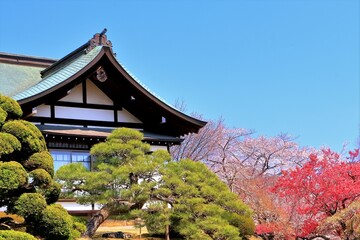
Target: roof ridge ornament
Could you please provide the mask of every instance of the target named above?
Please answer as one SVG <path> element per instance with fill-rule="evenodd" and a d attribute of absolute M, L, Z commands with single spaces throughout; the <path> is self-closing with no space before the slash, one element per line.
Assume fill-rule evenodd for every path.
<path fill-rule="evenodd" d="M 105 34 L 107 31 L 107 29 L 105 27 L 101 33 L 96 33 L 93 37 L 93 38 L 89 40 L 88 45 L 88 46 L 85 51 L 86 51 L 86 53 L 90 52 L 93 49 L 98 46 L 105 46 L 110 48 L 112 52 L 112 44 L 110 40 L 107 40 L 107 35 Z"/>

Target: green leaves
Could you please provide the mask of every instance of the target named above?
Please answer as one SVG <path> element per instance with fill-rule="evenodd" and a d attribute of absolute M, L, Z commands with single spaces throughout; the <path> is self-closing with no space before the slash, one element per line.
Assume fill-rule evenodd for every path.
<path fill-rule="evenodd" d="M 68 191 L 78 190 L 81 194 L 77 196 L 77 201 L 81 203 L 88 203 L 93 202 L 101 204 L 113 212 L 131 211 L 138 217 L 144 218 L 150 229 L 159 229 L 155 232 L 165 233 L 166 226 L 170 225 L 170 229 L 179 233 L 187 239 L 239 239 L 243 236 L 252 234 L 254 230 L 254 224 L 251 218 L 251 210 L 234 195 L 223 182 L 203 164 L 189 160 L 183 160 L 176 162 L 172 162 L 169 152 L 160 150 L 149 154 L 149 145 L 140 141 L 143 135 L 135 130 L 127 129 L 117 129 L 108 137 L 106 142 L 95 145 L 91 150 L 94 157 L 95 171 L 89 172 L 79 165 L 71 164 L 60 168 L 56 174 L 57 179 L 61 181 Z M 148 211 L 141 211 L 142 206 L 148 206 Z"/>
<path fill-rule="evenodd" d="M 16 189 L 22 187 L 26 185 L 28 180 L 26 171 L 20 163 L 12 161 L 8 162 L 0 162 L 0 192 L 5 192 Z"/>
<path fill-rule="evenodd" d="M 24 166 L 28 171 L 31 171 L 40 168 L 40 169 L 44 169 L 46 171 L 52 176 L 54 175 L 54 164 L 53 159 L 51 155 L 48 151 L 43 151 L 41 152 L 37 152 L 32 155 L 31 155 L 29 159 L 25 161 Z"/>
<path fill-rule="evenodd" d="M 241 239 L 241 236 L 252 234 L 254 230 L 254 224 L 251 218 L 251 210 L 239 200 L 237 196 L 231 192 L 223 182 L 203 164 L 189 160 L 181 160 L 181 161 L 168 163 L 161 173 L 162 179 L 157 193 L 162 194 L 164 189 L 170 189 L 172 199 L 175 199 L 172 210 L 172 218 L 175 219 L 173 226 L 179 233 L 189 239 Z"/>
<path fill-rule="evenodd" d="M 35 193 L 23 193 L 16 202 L 15 205 L 15 213 L 25 218 L 26 219 L 31 219 L 32 221 L 36 219 L 39 219 L 41 215 L 43 210 L 46 208 L 47 204 L 45 199 L 41 194 Z"/>
<path fill-rule="evenodd" d="M 0 206 L 7 207 L 7 211 L 11 213 L 15 213 L 25 218 L 26 231 L 46 239 L 72 239 L 80 234 L 72 223 L 60 225 L 53 224 L 45 221 L 43 216 L 49 216 L 49 222 L 51 219 L 61 221 L 72 217 L 63 209 L 61 214 L 56 214 L 57 210 L 47 205 L 57 201 L 61 190 L 60 185 L 53 180 L 54 168 L 53 160 L 50 154 L 47 150 L 45 141 L 43 135 L 35 125 L 26 121 L 17 119 L 23 114 L 18 103 L 10 98 L 0 95 L 0 202 Z M 33 238 L 10 233 L 0 232 L 0 239 L 6 238 L 7 239 L 33 239 Z M 76 177 L 71 175 L 66 177 L 69 177 Z M 39 227 L 41 224 L 41 232 Z"/>
<path fill-rule="evenodd" d="M 41 132 L 31 123 L 27 122 L 23 120 L 12 120 L 14 121 L 9 121 L 4 124 L 2 128 L 2 132 L 8 133 L 14 136 L 21 142 L 23 154 L 26 156 L 28 156 L 35 152 L 46 151 L 46 144 L 43 137 L 42 136 Z"/>
<path fill-rule="evenodd" d="M 19 105 L 16 101 L 11 98 L 6 96 L 0 95 L 0 108 L 7 112 L 8 118 L 9 119 L 16 119 L 21 117 L 23 113 L 20 106 Z"/>
<path fill-rule="evenodd" d="M 11 154 L 15 151 L 19 151 L 21 148 L 21 144 L 18 139 L 14 136 L 8 133 L 4 133 L 0 132 L 0 159 L 6 159 L 6 155 L 10 155 Z"/>

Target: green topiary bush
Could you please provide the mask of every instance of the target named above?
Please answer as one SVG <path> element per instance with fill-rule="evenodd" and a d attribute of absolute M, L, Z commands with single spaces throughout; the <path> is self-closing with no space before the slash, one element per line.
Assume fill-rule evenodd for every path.
<path fill-rule="evenodd" d="M 43 169 L 36 169 L 32 171 L 29 174 L 32 179 L 32 180 L 31 184 L 34 186 L 39 186 L 37 187 L 43 188 L 47 187 L 53 181 L 49 173 Z"/>
<path fill-rule="evenodd" d="M 16 214 L 25 218 L 25 220 L 30 220 L 32 221 L 40 219 L 42 215 L 43 210 L 46 208 L 47 204 L 45 199 L 41 194 L 37 193 L 23 193 L 15 203 L 15 207 L 14 208 Z"/>
<path fill-rule="evenodd" d="M 72 239 L 73 232 L 73 219 L 61 205 L 57 204 L 48 205 L 42 214 L 42 217 L 40 221 L 39 233 L 41 233 L 41 236 L 48 240 L 56 239 L 59 240 L 65 240 Z"/>
<path fill-rule="evenodd" d="M 28 127 L 34 125 L 32 124 L 25 124 L 25 121 L 21 120 L 15 120 L 11 121 L 8 121 L 4 124 L 2 128 L 2 132 L 8 133 L 14 136 L 21 142 L 22 146 L 22 152 L 27 155 L 23 157 L 26 157 L 36 152 L 45 151 L 46 151 L 46 144 L 43 138 L 39 138 L 37 135 L 38 133 L 33 131 L 32 127 Z"/>
<path fill-rule="evenodd" d="M 23 186 L 27 184 L 28 176 L 27 178 L 27 173 L 26 171 L 20 163 L 13 161 L 9 161 L 11 162 L 0 162 L 0 191 L 7 191 L 16 189 Z"/>
<path fill-rule="evenodd" d="M 53 159 L 51 155 L 48 151 L 41 151 L 43 152 L 38 152 L 31 155 L 29 159 L 24 163 L 24 167 L 29 171 L 31 171 L 35 169 L 39 169 L 40 168 L 45 170 L 46 171 L 53 177 L 54 173 L 54 168 Z"/>
<path fill-rule="evenodd" d="M 8 115 L 7 112 L 0 107 L 0 127 L 4 124 L 6 120 Z"/>
<path fill-rule="evenodd" d="M 28 233 L 11 230 L 0 230 L 0 240 L 36 240 L 38 239 L 29 234 Z"/>
<path fill-rule="evenodd" d="M 21 144 L 17 138 L 10 134 L 0 132 L 0 159 L 5 158 L 2 156 L 8 155 L 14 152 L 15 151 L 19 151 L 21 148 Z"/>
<path fill-rule="evenodd" d="M 13 99 L 9 97 L 1 95 L 0 96 L 0 107 L 8 113 L 8 119 L 16 119 L 21 117 L 23 113 L 21 108 L 17 102 Z"/>
<path fill-rule="evenodd" d="M 45 197 L 47 204 L 51 204 L 55 203 L 58 199 L 60 195 L 61 191 L 61 185 L 58 183 L 52 180 L 49 185 L 45 188 L 43 189 L 39 189 L 39 192 Z"/>

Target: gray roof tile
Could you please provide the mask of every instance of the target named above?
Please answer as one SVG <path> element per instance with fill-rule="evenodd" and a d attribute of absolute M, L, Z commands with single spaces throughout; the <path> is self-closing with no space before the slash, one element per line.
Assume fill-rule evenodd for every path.
<path fill-rule="evenodd" d="M 26 90 L 15 95 L 12 97 L 17 101 L 25 99 L 41 93 L 63 82 L 78 72 L 91 62 L 100 52 L 103 46 L 98 46 L 86 54 L 85 53 L 70 61 L 52 73 L 51 73 L 45 77 L 39 82 L 35 85 Z"/>

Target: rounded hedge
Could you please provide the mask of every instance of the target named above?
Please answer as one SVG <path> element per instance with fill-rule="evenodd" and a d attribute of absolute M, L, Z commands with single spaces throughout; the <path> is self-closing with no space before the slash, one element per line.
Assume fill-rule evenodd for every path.
<path fill-rule="evenodd" d="M 0 189 L 3 191 L 13 190 L 18 188 L 27 184 L 28 178 L 27 172 L 26 171 L 20 163 L 13 161 L 9 161 L 11 162 L 0 162 Z"/>
<path fill-rule="evenodd" d="M 35 237 L 27 233 L 18 231 L 10 230 L 0 230 L 0 240 L 10 240 L 8 239 L 15 240 L 38 240 Z"/>
<path fill-rule="evenodd" d="M 43 169 L 35 169 L 29 173 L 29 175 L 32 179 L 32 185 L 34 186 L 38 186 L 42 188 L 44 188 L 48 186 L 52 181 L 52 178 L 48 172 Z"/>
<path fill-rule="evenodd" d="M 73 219 L 61 205 L 57 204 L 48 205 L 42 214 L 42 217 L 40 221 L 40 229 L 43 237 L 50 240 L 54 239 L 61 240 L 67 240 L 72 238 L 73 224 Z"/>
<path fill-rule="evenodd" d="M 11 98 L 6 96 L 0 95 L 0 107 L 8 113 L 8 118 L 13 119 L 19 118 L 21 117 L 23 113 L 21 108 L 17 101 Z"/>
<path fill-rule="evenodd" d="M 0 132 L 0 158 L 5 155 L 8 155 L 14 152 L 15 151 L 19 151 L 21 148 L 21 144 L 18 139 L 14 136 L 8 133 L 4 133 Z"/>
<path fill-rule="evenodd" d="M 41 151 L 43 152 L 38 152 L 31 155 L 29 159 L 24 163 L 24 167 L 29 171 L 31 171 L 37 169 L 43 169 L 46 171 L 53 177 L 54 173 L 54 164 L 53 159 L 51 155 L 48 151 Z"/>
<path fill-rule="evenodd" d="M 0 107 L 0 127 L 4 124 L 6 120 L 8 115 L 7 112 Z"/>
<path fill-rule="evenodd" d="M 2 128 L 2 132 L 5 132 L 13 135 L 21 142 L 22 146 L 22 152 L 31 154 L 36 152 L 45 151 L 46 149 L 46 144 L 43 138 L 41 138 L 37 137 L 38 133 L 33 131 L 33 126 L 35 129 L 36 127 L 32 124 L 27 124 L 26 121 L 20 120 L 15 120 L 11 121 L 8 121 L 4 124 Z"/>
<path fill-rule="evenodd" d="M 33 219 L 38 219 L 42 216 L 42 211 L 46 208 L 47 204 L 45 199 L 41 194 L 37 193 L 23 193 L 15 203 L 15 208 L 14 206 L 15 213 L 25 218 L 25 220 L 30 219 L 35 220 Z"/>
<path fill-rule="evenodd" d="M 55 203 L 58 199 L 60 195 L 61 191 L 61 185 L 58 183 L 52 180 L 50 184 L 44 189 L 39 189 L 39 192 L 45 197 L 47 204 L 51 204 Z"/>

